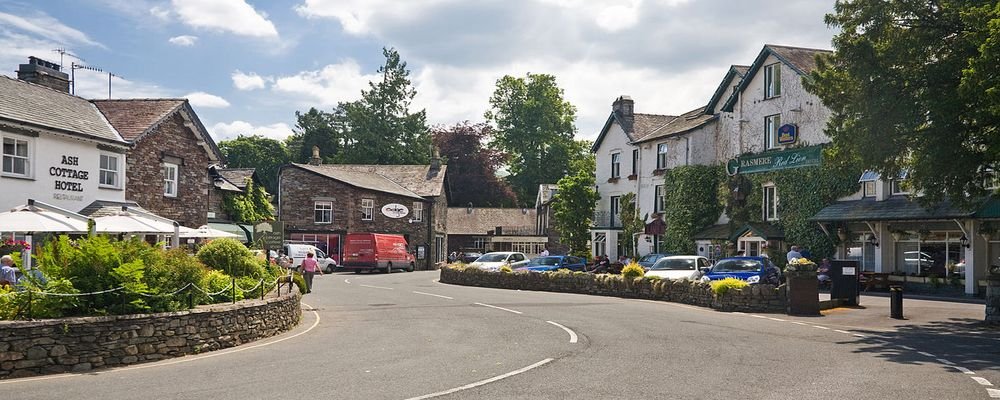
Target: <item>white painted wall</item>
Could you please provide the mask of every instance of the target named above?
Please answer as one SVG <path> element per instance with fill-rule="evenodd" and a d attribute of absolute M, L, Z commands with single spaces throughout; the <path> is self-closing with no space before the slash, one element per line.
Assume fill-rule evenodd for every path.
<path fill-rule="evenodd" d="M 610 211 L 610 197 L 632 192 L 639 194 L 639 185 L 638 180 L 627 180 L 632 168 L 632 150 L 636 147 L 631 145 L 628 137 L 617 122 L 613 122 L 600 145 L 596 150 L 596 183 L 600 197 L 596 211 Z M 620 153 L 621 172 L 618 181 L 613 183 L 607 182 L 611 175 L 611 153 Z"/>

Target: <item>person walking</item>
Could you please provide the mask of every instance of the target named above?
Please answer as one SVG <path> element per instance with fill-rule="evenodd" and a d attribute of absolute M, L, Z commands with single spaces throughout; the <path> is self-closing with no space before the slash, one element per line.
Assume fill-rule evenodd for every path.
<path fill-rule="evenodd" d="M 319 267 L 313 251 L 309 251 L 305 259 L 302 261 L 301 268 L 306 285 L 306 293 L 310 293 L 313 286 L 313 278 L 317 273 L 322 275 L 322 271 Z"/>

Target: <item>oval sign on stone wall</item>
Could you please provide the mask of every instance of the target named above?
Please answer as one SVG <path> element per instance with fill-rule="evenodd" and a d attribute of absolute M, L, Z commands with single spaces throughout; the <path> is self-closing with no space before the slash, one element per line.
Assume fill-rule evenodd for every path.
<path fill-rule="evenodd" d="M 408 215 L 409 211 L 407 207 L 401 204 L 395 203 L 391 203 L 383 206 L 381 210 L 382 214 L 390 218 L 402 218 Z"/>

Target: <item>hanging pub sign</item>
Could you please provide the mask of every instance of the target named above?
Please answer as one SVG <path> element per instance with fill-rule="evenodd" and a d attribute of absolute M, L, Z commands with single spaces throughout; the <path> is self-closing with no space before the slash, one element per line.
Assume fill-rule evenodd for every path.
<path fill-rule="evenodd" d="M 786 124 L 779 127 L 778 132 L 777 140 L 778 144 L 782 145 L 786 145 L 793 144 L 797 141 L 798 135 L 798 129 L 797 125 L 791 124 Z"/>
<path fill-rule="evenodd" d="M 409 211 L 407 207 L 401 204 L 395 203 L 391 203 L 383 206 L 381 210 L 382 214 L 390 218 L 396 218 L 394 219 L 402 218 L 409 214 Z"/>
<path fill-rule="evenodd" d="M 728 161 L 726 168 L 729 175 L 756 173 L 811 166 L 817 166 L 821 164 L 822 156 L 822 145 L 800 148 L 739 156 Z"/>

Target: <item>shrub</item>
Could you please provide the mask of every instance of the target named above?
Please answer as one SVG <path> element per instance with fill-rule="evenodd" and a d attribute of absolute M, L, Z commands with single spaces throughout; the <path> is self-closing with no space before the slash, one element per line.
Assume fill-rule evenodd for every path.
<path fill-rule="evenodd" d="M 739 279 L 733 278 L 727 278 L 710 282 L 711 290 L 717 295 L 721 296 L 725 294 L 731 290 L 738 290 L 750 286 L 747 282 Z"/>
<path fill-rule="evenodd" d="M 645 271 L 639 264 L 633 261 L 627 265 L 623 267 L 621 274 L 623 278 L 628 279 L 645 276 Z"/>
<path fill-rule="evenodd" d="M 306 284 L 304 278 L 301 273 L 295 272 L 292 277 L 294 283 L 298 288 L 300 294 L 306 294 L 307 289 Z"/>
<path fill-rule="evenodd" d="M 206 292 L 213 293 L 218 293 L 211 297 L 210 303 L 221 302 L 229 302 L 233 301 L 233 291 L 230 286 L 233 282 L 231 277 L 217 270 L 211 270 L 206 275 L 201 286 Z M 242 293 L 238 290 L 235 291 L 237 301 L 242 299 Z"/>
<path fill-rule="evenodd" d="M 238 276 L 244 276 L 256 274 L 260 272 L 253 266 L 257 265 L 256 260 L 251 251 L 238 241 L 234 239 L 225 238 L 213 240 L 201 248 L 197 254 L 198 259 L 207 266 L 212 269 L 223 271 L 231 275 Z"/>
<path fill-rule="evenodd" d="M 505 264 L 500 267 L 499 270 L 502 273 L 511 273 L 514 271 L 513 270 L 510 265 Z"/>

